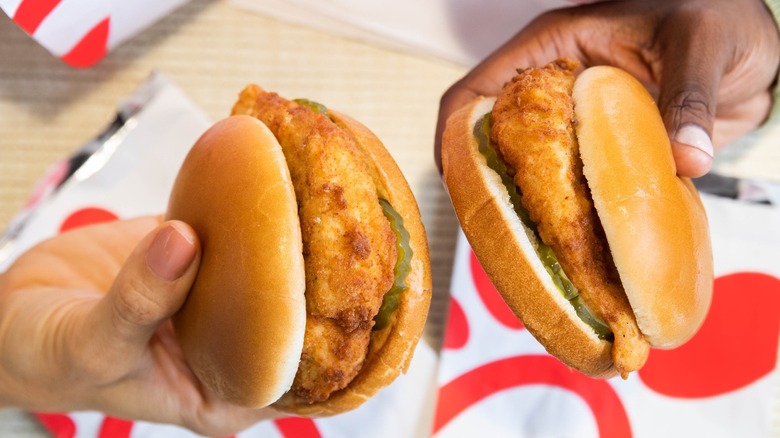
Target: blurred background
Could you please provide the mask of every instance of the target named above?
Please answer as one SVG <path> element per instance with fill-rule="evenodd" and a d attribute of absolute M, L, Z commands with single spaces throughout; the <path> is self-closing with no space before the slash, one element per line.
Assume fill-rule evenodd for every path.
<path fill-rule="evenodd" d="M 74 152 L 113 120 L 117 103 L 129 94 L 154 70 L 160 70 L 214 121 L 227 115 L 241 87 L 251 82 L 289 98 L 306 97 L 346 113 L 363 122 L 381 138 L 405 174 L 417 198 L 430 242 L 434 285 L 434 296 L 425 339 L 436 351 L 441 344 L 458 225 L 433 161 L 433 142 L 440 95 L 462 76 L 496 39 L 501 40 L 521 27 L 495 26 L 505 32 L 488 41 L 464 39 L 465 49 L 472 58 L 451 59 L 363 38 L 349 37 L 253 12 L 228 1 L 191 0 L 113 50 L 95 66 L 79 70 L 64 64 L 21 30 L 10 18 L 0 12 L 0 230 L 5 229 L 31 194 L 33 186 L 50 166 Z M 749 148 L 734 149 L 720 157 L 715 169 L 724 174 L 779 180 L 780 149 L 765 141 Z M 13 410 L 0 410 L 0 436 L 46 436 L 44 430 L 26 414 Z"/>
<path fill-rule="evenodd" d="M 284 22 L 242 9 L 223 1 L 191 0 L 109 53 L 100 63 L 87 69 L 75 69 L 61 62 L 22 31 L 10 18 L 0 12 L 0 229 L 4 229 L 30 196 L 35 183 L 51 165 L 68 156 L 101 131 L 114 117 L 117 103 L 132 92 L 154 69 L 162 72 L 214 121 L 227 116 L 238 93 L 250 81 L 289 98 L 307 97 L 351 115 L 373 129 L 394 156 L 415 192 L 430 239 L 436 297 L 447 297 L 457 224 L 433 162 L 433 142 L 439 96 L 467 70 L 454 62 L 410 54 Z M 44 430 L 18 411 L 0 411 L 0 436 L 38 436 Z M 440 342 L 446 301 L 436 298 L 430 317 L 439 323 L 432 325 L 425 337 L 433 346 Z"/>

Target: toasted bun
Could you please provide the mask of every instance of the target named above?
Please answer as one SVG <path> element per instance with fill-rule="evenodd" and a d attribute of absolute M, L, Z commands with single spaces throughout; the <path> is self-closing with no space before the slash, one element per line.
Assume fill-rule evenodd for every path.
<path fill-rule="evenodd" d="M 713 271 L 711 247 L 706 216 L 698 194 L 689 180 L 677 177 L 668 137 L 657 107 L 648 93 L 637 80 L 617 68 L 598 67 L 585 70 L 576 80 L 573 94 L 577 131 L 585 174 L 617 268 L 640 328 L 652 346 L 671 349 L 688 340 L 702 324 L 711 300 Z M 583 322 L 553 283 L 534 251 L 533 234 L 526 229 L 515 212 L 499 175 L 488 167 L 474 132 L 476 122 L 492 110 L 494 98 L 479 98 L 451 116 L 447 123 L 442 142 L 443 177 L 465 235 L 483 267 L 511 309 L 547 350 L 569 366 L 593 377 L 610 377 L 616 373 L 610 357 L 611 344 L 597 338 L 592 329 Z"/>
<path fill-rule="evenodd" d="M 443 178 L 463 231 L 482 266 L 514 313 L 549 352 L 569 366 L 591 376 L 608 377 L 616 374 L 610 355 L 611 344 L 598 338 L 594 331 L 578 317 L 573 307 L 563 296 L 554 284 L 537 255 L 528 232 L 515 212 L 507 191 L 498 174 L 487 165 L 485 157 L 480 153 L 477 139 L 474 134 L 475 125 L 486 114 L 491 112 L 494 98 L 479 98 L 455 113 L 448 119 L 442 142 Z"/>
<path fill-rule="evenodd" d="M 277 400 L 292 385 L 303 346 L 306 315 L 304 294 L 305 282 L 301 234 L 294 191 L 281 147 L 266 126 L 249 116 L 233 116 L 216 123 L 194 145 L 182 165 L 170 196 L 167 217 L 184 221 L 191 225 L 201 240 L 202 256 L 199 272 L 184 306 L 173 318 L 175 331 L 188 362 L 201 382 L 225 400 L 247 407 L 264 407 Z"/>
<path fill-rule="evenodd" d="M 373 333 L 369 353 L 360 372 L 347 388 L 334 393 L 325 401 L 312 404 L 301 402 L 288 394 L 275 404 L 276 408 L 296 415 L 313 416 L 329 416 L 355 409 L 407 370 L 416 346 L 422 334 L 430 303 L 432 289 L 428 246 L 426 235 L 416 201 L 406 180 L 396 163 L 380 141 L 368 128 L 349 117 L 329 109 L 330 116 L 338 126 L 353 137 L 373 163 L 375 178 L 380 196 L 388 201 L 403 219 L 404 226 L 409 233 L 412 251 L 411 270 L 406 280 L 407 288 L 400 296 L 399 305 L 389 326 Z"/>
<path fill-rule="evenodd" d="M 706 214 L 696 191 L 689 179 L 677 177 L 667 132 L 657 107 L 644 87 L 628 73 L 613 67 L 602 66 L 586 69 L 575 81 L 573 93 L 578 139 L 586 178 L 624 288 L 642 332 L 654 347 L 673 348 L 690 339 L 702 324 L 711 303 L 713 275 L 713 261 Z"/>
<path fill-rule="evenodd" d="M 406 371 L 423 330 L 431 297 L 431 279 L 427 238 L 415 199 L 399 168 L 382 144 L 367 128 L 348 117 L 328 110 L 333 121 L 355 139 L 369 161 L 380 197 L 388 201 L 403 220 L 412 251 L 411 270 L 406 280 L 407 288 L 399 297 L 399 305 L 386 328 L 373 332 L 368 354 L 360 372 L 347 388 L 333 393 L 326 401 L 310 404 L 287 391 L 293 382 L 303 346 L 306 314 L 304 293 L 305 287 L 301 234 L 294 191 L 281 148 L 269 130 L 257 119 L 247 116 L 233 116 L 218 123 L 199 139 L 183 164 L 176 181 L 169 205 L 168 217 L 189 222 L 201 238 L 203 257 L 198 275 L 186 304 L 174 319 L 174 325 L 187 359 L 200 380 L 224 399 L 247 407 L 262 407 L 273 403 L 276 409 L 297 415 L 314 416 L 334 415 L 356 408 Z"/>

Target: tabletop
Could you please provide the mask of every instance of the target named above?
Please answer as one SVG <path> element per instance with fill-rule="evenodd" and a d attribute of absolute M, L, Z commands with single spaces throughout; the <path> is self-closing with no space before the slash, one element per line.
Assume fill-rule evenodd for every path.
<path fill-rule="evenodd" d="M 225 1 L 192 0 L 121 46 L 92 68 L 81 70 L 66 66 L 27 36 L 5 14 L 0 14 L 0 207 L 0 229 L 5 228 L 15 213 L 23 206 L 36 180 L 55 162 L 67 156 L 95 135 L 112 119 L 117 102 L 134 90 L 154 69 L 161 71 L 215 121 L 227 115 L 238 92 L 250 81 L 288 97 L 308 97 L 359 119 L 381 138 L 405 174 L 417 198 L 430 239 L 435 295 L 430 317 L 436 321 L 426 333 L 426 340 L 434 345 L 440 341 L 457 225 L 434 164 L 432 148 L 439 99 L 444 90 L 467 71 L 465 67 L 448 62 L 404 53 L 278 21 L 237 8 Z M 38 436 L 44 432 L 27 415 L 14 410 L 0 411 L 0 436 Z"/>
<path fill-rule="evenodd" d="M 215 121 L 227 115 L 238 92 L 250 81 L 288 97 L 306 97 L 347 113 L 369 126 L 381 138 L 405 174 L 418 201 L 431 246 L 434 297 L 424 340 L 436 348 L 440 344 L 458 225 L 433 161 L 433 142 L 440 95 L 469 69 L 465 66 L 324 33 L 252 13 L 220 0 L 192 0 L 107 55 L 96 67 L 78 70 L 65 65 L 32 40 L 6 16 L 0 13 L 0 229 L 4 229 L 29 196 L 36 180 L 54 163 L 70 154 L 100 131 L 113 118 L 116 104 L 156 69 L 163 72 Z M 778 148 L 762 147 L 720 165 L 726 172 L 740 176 L 778 177 Z M 0 436 L 45 436 L 43 429 L 24 413 L 14 410 L 0 410 Z"/>

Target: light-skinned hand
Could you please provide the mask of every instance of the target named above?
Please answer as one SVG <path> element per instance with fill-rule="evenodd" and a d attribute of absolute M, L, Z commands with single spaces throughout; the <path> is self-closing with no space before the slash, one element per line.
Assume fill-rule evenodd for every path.
<path fill-rule="evenodd" d="M 233 434 L 258 421 L 276 416 L 272 409 L 253 410 L 237 407 L 221 401 L 205 391 L 191 372 L 175 339 L 170 318 L 183 304 L 198 268 L 201 250 L 196 235 L 188 225 L 178 221 L 162 222 L 161 217 L 146 217 L 88 226 L 66 232 L 43 242 L 23 254 L 0 278 L 0 406 L 12 406 L 41 411 L 97 410 L 116 417 L 182 425 L 198 433 L 215 436 Z"/>

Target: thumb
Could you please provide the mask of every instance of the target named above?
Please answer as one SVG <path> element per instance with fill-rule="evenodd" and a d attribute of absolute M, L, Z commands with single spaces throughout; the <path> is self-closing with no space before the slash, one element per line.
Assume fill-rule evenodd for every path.
<path fill-rule="evenodd" d="M 659 31 L 663 60 L 659 97 L 659 107 L 671 141 L 673 155 L 679 176 L 696 177 L 702 176 L 711 169 L 714 153 L 712 135 L 717 103 L 717 94 L 725 63 L 722 46 L 717 43 L 717 36 L 711 35 L 712 29 L 704 23 L 700 26 L 693 26 L 685 22 L 688 18 L 675 17 L 667 22 Z"/>
<path fill-rule="evenodd" d="M 196 234 L 187 224 L 177 221 L 170 221 L 162 224 L 144 238 L 137 246 L 124 264 L 106 296 L 99 302 L 102 325 L 118 345 L 144 348 L 159 325 L 174 314 L 183 304 L 196 274 L 200 257 L 200 248 Z"/>

